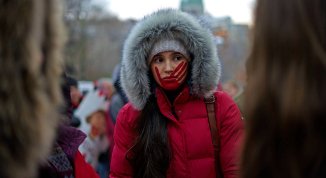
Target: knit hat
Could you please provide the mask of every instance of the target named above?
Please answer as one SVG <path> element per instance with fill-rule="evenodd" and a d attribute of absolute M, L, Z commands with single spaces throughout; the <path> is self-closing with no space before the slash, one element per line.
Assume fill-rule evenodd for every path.
<path fill-rule="evenodd" d="M 179 41 L 174 39 L 161 39 L 155 43 L 152 48 L 148 59 L 148 63 L 150 63 L 153 57 L 157 54 L 162 52 L 173 51 L 178 52 L 185 56 L 185 57 L 189 59 L 189 55 L 186 49 L 183 44 Z"/>

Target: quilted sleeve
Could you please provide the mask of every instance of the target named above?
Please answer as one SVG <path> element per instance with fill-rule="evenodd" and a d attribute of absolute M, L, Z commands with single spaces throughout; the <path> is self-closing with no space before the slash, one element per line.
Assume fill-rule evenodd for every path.
<path fill-rule="evenodd" d="M 130 105 L 125 105 L 119 113 L 117 119 L 114 132 L 114 140 L 115 144 L 113 149 L 110 168 L 110 178 L 131 178 L 132 176 L 132 168 L 129 162 L 126 158 L 126 154 L 133 144 L 135 139 L 135 133 L 134 128 L 129 121 L 136 117 L 135 116 L 134 112 L 133 112 Z"/>
<path fill-rule="evenodd" d="M 219 123 L 220 135 L 220 158 L 222 170 L 223 170 L 224 178 L 233 178 L 238 177 L 239 171 L 239 166 L 240 152 L 244 130 L 244 126 L 239 108 L 236 104 L 228 95 L 223 92 L 218 92 L 217 101 L 217 106 L 218 111 L 217 116 L 217 122 Z"/>

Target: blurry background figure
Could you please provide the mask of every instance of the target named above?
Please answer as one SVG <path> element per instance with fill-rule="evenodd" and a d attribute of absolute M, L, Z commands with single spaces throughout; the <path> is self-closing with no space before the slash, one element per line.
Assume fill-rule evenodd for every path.
<path fill-rule="evenodd" d="M 242 178 L 326 178 L 326 172 L 326 44 L 326 0 L 321 0 L 257 0 L 253 33 L 253 43 L 251 52 L 247 62 L 248 81 L 246 86 L 245 103 L 246 129 L 246 136 L 241 166 L 242 166 Z"/>
<path fill-rule="evenodd" d="M 244 90 L 237 82 L 233 80 L 230 80 L 222 84 L 222 90 L 226 92 L 231 96 L 238 106 L 240 110 L 242 113 L 243 115 L 243 90 Z"/>
<path fill-rule="evenodd" d="M 52 0 L 43 1 L 35 0 L 12 0 L 8 1 L 4 0 L 0 0 L 0 111 L 0 178 L 32 178 L 36 177 L 38 164 L 43 160 L 50 151 L 56 128 L 59 116 L 58 109 L 62 99 L 60 92 L 60 77 L 62 69 L 62 49 L 64 42 L 64 36 L 60 1 Z"/>
<path fill-rule="evenodd" d="M 101 154 L 108 152 L 109 146 L 109 140 L 107 136 L 107 114 L 105 110 L 99 108 L 99 110 L 97 110 L 91 113 L 86 119 L 87 122 L 90 126 L 91 127 L 86 139 L 80 147 L 80 151 L 84 156 L 86 161 L 92 165 L 94 169 L 96 169 L 98 173 L 104 175 L 100 177 L 107 177 L 108 175 L 108 169 L 103 165 L 103 161 L 99 161 L 99 158 Z"/>
<path fill-rule="evenodd" d="M 68 76 L 66 76 L 67 83 L 67 87 L 69 87 L 69 96 L 71 100 L 70 105 L 69 103 L 68 109 L 71 110 L 70 112 L 72 116 L 71 120 L 70 125 L 74 127 L 79 127 L 81 123 L 80 119 L 76 117 L 74 117 L 74 112 L 78 107 L 83 98 L 83 96 L 81 92 L 79 90 L 78 86 L 78 82 L 75 78 Z"/>
<path fill-rule="evenodd" d="M 97 86 L 100 92 L 105 96 L 108 101 L 111 101 L 111 98 L 115 91 L 115 89 L 114 88 L 111 80 L 106 78 L 102 78 L 98 80 L 97 81 Z"/>
<path fill-rule="evenodd" d="M 62 93 L 64 97 L 64 104 L 61 110 L 61 121 L 56 131 L 56 139 L 52 145 L 51 154 L 40 165 L 38 178 L 72 178 L 70 177 L 79 178 L 99 178 L 95 171 L 91 166 L 92 165 L 87 164 L 82 155 L 78 150 L 79 145 L 83 142 L 86 136 L 83 132 L 75 128 L 70 126 L 72 119 L 71 99 L 70 94 L 70 80 L 72 79 L 64 74 L 62 77 L 63 81 L 62 86 Z"/>
<path fill-rule="evenodd" d="M 104 96 L 105 100 L 105 111 L 106 111 L 109 118 L 110 119 L 112 120 L 109 113 L 110 112 L 109 109 L 111 101 L 111 99 L 115 91 L 114 87 L 112 83 L 111 79 L 104 78 L 100 78 L 100 79 L 96 81 L 96 89 L 99 91 L 99 95 Z"/>
<path fill-rule="evenodd" d="M 68 78 L 70 85 L 70 92 L 72 108 L 74 110 L 76 110 L 81 102 L 83 98 L 83 94 L 81 92 L 78 87 L 78 81 L 75 79 L 71 77 L 68 77 Z"/>
<path fill-rule="evenodd" d="M 114 84 L 115 92 L 112 97 L 111 100 L 109 108 L 109 112 L 110 116 L 114 123 L 116 122 L 116 118 L 120 110 L 128 101 L 128 100 L 121 86 L 120 79 L 120 68 L 121 70 L 120 63 L 119 64 L 115 66 L 112 76 L 113 84 Z"/>
<path fill-rule="evenodd" d="M 78 83 L 78 89 L 82 94 L 83 97 L 86 96 L 89 91 L 93 91 L 96 87 L 96 82 L 92 81 L 79 80 Z"/>
<path fill-rule="evenodd" d="M 241 95 L 242 89 L 237 82 L 233 80 L 230 80 L 228 81 L 222 84 L 224 85 L 222 85 L 223 91 L 224 91 L 229 94 L 232 98 L 236 98 L 240 93 Z"/>
<path fill-rule="evenodd" d="M 79 118 L 79 119 L 81 122 L 80 126 L 78 128 L 86 134 L 90 132 L 90 126 L 87 122 L 87 117 L 92 113 L 96 111 L 100 108 L 103 110 L 105 110 L 107 113 L 106 106 L 106 99 L 104 95 L 102 95 L 98 89 L 94 89 L 87 92 L 87 93 L 84 97 L 78 108 L 74 111 L 74 117 Z"/>
<path fill-rule="evenodd" d="M 110 158 L 114 143 L 113 140 L 114 125 L 108 114 L 107 107 L 107 99 L 99 89 L 97 86 L 95 89 L 88 92 L 75 112 L 74 116 L 80 119 L 81 123 L 78 128 L 82 131 L 88 135 L 84 143 L 81 144 L 80 150 L 85 157 L 87 162 L 91 163 L 100 175 L 101 177 L 107 177 L 108 175 Z M 105 122 L 103 122 L 103 118 L 105 118 Z"/>

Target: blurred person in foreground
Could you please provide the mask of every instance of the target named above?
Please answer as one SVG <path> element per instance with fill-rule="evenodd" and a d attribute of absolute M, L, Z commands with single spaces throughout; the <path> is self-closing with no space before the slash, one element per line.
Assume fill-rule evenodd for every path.
<path fill-rule="evenodd" d="M 216 48 L 212 35 L 207 29 L 202 27 L 194 17 L 186 13 L 172 9 L 162 9 L 144 18 L 132 29 L 124 45 L 121 67 L 121 84 L 130 102 L 120 110 L 115 127 L 114 139 L 115 143 L 112 155 L 110 177 L 159 178 L 196 178 L 200 177 L 211 178 L 218 177 L 215 165 L 215 155 L 204 98 L 208 97 L 216 99 L 212 106 L 215 110 L 216 118 L 211 118 L 218 123 L 220 134 L 215 136 L 220 140 L 220 149 L 218 153 L 220 164 L 221 172 L 225 178 L 236 178 L 238 171 L 238 154 L 243 128 L 240 111 L 237 106 L 227 94 L 221 91 L 216 92 L 221 70 Z"/>
<path fill-rule="evenodd" d="M 246 136 L 242 159 L 242 178 L 319 178 L 326 177 L 326 74 L 326 0 L 258 0 L 256 5 L 253 35 L 253 47 L 247 63 L 248 80 L 245 98 Z"/>
<path fill-rule="evenodd" d="M 64 159 L 62 150 L 69 150 L 67 153 L 72 149 L 70 138 L 75 137 L 70 133 L 69 137 L 61 132 L 62 128 L 63 116 L 60 112 L 61 106 L 67 102 L 62 102 L 62 94 L 70 99 L 70 93 L 66 92 L 61 92 L 60 88 L 62 80 L 62 48 L 64 44 L 64 34 L 62 18 L 62 7 L 59 1 L 51 0 L 45 1 L 27 0 L 23 1 L 19 0 L 11 0 L 9 1 L 0 1 L 0 66 L 2 67 L 0 71 L 0 128 L 0 158 L 2 162 L 0 165 L 0 177 L 5 178 L 33 178 L 37 177 L 56 178 L 64 178 L 64 174 L 55 174 L 54 170 L 67 173 L 68 162 L 72 164 L 70 160 L 61 161 Z M 83 164 L 83 158 L 80 157 L 79 165 Z M 58 148 L 62 143 L 66 143 L 65 147 Z M 79 171 L 79 175 L 87 171 Z M 74 177 L 78 178 L 77 173 Z M 65 139 L 66 142 L 60 142 Z M 49 173 L 44 176 L 45 172 Z M 73 165 L 77 167 L 81 166 Z"/>
<path fill-rule="evenodd" d="M 46 158 L 55 136 L 56 126 L 59 120 L 58 108 L 62 100 L 60 92 L 60 78 L 62 70 L 62 49 L 64 41 L 60 1 L 52 0 L 43 1 L 35 0 L 0 0 L 0 111 L 0 178 L 35 178 L 37 173 L 37 168 L 40 162 Z"/>

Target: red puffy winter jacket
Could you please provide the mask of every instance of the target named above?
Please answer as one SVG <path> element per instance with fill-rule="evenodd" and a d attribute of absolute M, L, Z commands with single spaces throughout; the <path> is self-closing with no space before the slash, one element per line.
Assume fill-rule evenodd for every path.
<path fill-rule="evenodd" d="M 162 91 L 158 89 L 156 91 L 158 105 L 162 114 L 172 121 L 168 123 L 168 136 L 172 153 L 172 157 L 167 174 L 167 178 L 216 178 L 214 159 L 214 154 L 207 115 L 206 106 L 203 100 L 194 97 L 189 94 L 189 88 L 185 88 L 178 96 L 175 100 L 173 105 L 177 119 L 172 113 L 172 106 Z M 243 132 L 243 124 L 241 118 L 240 112 L 237 106 L 229 96 L 223 92 L 219 91 L 214 94 L 218 102 L 215 103 L 217 120 L 220 124 L 220 153 L 221 165 L 223 172 L 225 178 L 232 178 L 237 177 L 238 171 L 238 167 L 239 149 Z M 126 159 L 126 154 L 132 145 L 137 135 L 135 131 L 135 121 L 139 112 L 128 103 L 120 112 L 117 121 L 114 135 L 115 143 L 111 163 L 110 178 L 121 177 L 132 177 L 133 170 L 130 164 Z"/>

